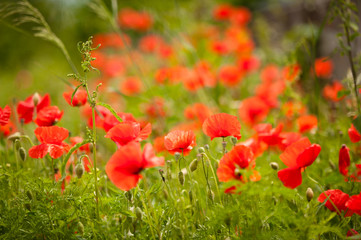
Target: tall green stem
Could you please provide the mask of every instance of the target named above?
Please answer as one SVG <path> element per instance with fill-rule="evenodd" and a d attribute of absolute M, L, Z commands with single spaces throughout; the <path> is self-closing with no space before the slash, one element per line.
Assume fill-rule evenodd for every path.
<path fill-rule="evenodd" d="M 98 180 L 97 173 L 97 168 L 96 151 L 96 131 L 95 114 L 95 104 L 92 108 L 92 112 L 93 130 L 93 159 L 94 165 L 93 163 L 94 168 L 94 172 L 95 190 L 96 206 L 97 216 L 98 220 L 99 218 L 99 201 L 98 203 L 99 197 L 98 199 L 99 193 L 97 183 L 97 178 Z"/>

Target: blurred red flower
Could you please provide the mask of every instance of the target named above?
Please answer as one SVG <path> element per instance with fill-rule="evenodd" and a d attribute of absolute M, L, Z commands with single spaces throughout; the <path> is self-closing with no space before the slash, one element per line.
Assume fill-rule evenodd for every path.
<path fill-rule="evenodd" d="M 360 141 L 361 139 L 361 135 L 358 131 L 354 126 L 353 123 L 350 128 L 348 130 L 348 134 L 351 141 L 351 142 L 355 143 Z"/>
<path fill-rule="evenodd" d="M 300 117 L 296 120 L 297 122 L 298 128 L 300 133 L 304 133 L 309 131 L 315 128 L 317 128 L 318 120 L 316 116 L 312 115 L 305 115 Z"/>
<path fill-rule="evenodd" d="M 286 187 L 293 189 L 302 184 L 302 177 L 301 173 L 302 169 L 311 165 L 315 160 L 319 154 L 321 150 L 320 145 L 316 144 L 311 144 L 308 138 L 305 137 L 292 144 L 286 148 L 284 152 L 279 156 L 282 161 L 288 168 L 278 171 L 278 177 Z"/>
<path fill-rule="evenodd" d="M 291 82 L 296 81 L 301 73 L 301 68 L 299 64 L 291 64 L 283 68 L 282 73 L 283 77 L 288 81 Z"/>
<path fill-rule="evenodd" d="M 73 92 L 73 91 L 65 92 L 64 91 L 63 96 L 67 103 L 71 106 L 77 107 L 85 105 L 87 101 L 87 93 L 85 90 L 79 89 L 75 94 L 73 98 L 73 100 L 71 103 L 71 99 Z"/>
<path fill-rule="evenodd" d="M 51 126 L 57 123 L 62 117 L 64 112 L 60 110 L 57 106 L 49 106 L 44 108 L 38 112 L 37 117 L 34 121 L 39 127 L 42 126 Z"/>
<path fill-rule="evenodd" d="M 218 5 L 213 11 L 213 15 L 216 20 L 228 20 L 232 14 L 233 8 L 231 5 L 225 4 L 220 4 L 222 5 Z"/>
<path fill-rule="evenodd" d="M 212 140 L 217 137 L 222 137 L 222 138 L 230 136 L 233 136 L 240 140 L 241 136 L 240 132 L 241 128 L 241 125 L 236 116 L 231 115 L 226 113 L 218 113 L 220 114 L 215 114 L 208 117 L 204 122 L 202 128 L 204 133 L 212 139 L 210 140 Z"/>
<path fill-rule="evenodd" d="M 130 96 L 138 94 L 142 91 L 143 85 L 141 80 L 137 77 L 129 77 L 127 78 L 121 82 L 120 88 L 121 92 L 125 95 Z"/>
<path fill-rule="evenodd" d="M 29 149 L 29 156 L 33 158 L 44 158 L 47 153 L 53 158 L 58 158 L 62 155 L 69 150 L 69 145 L 63 142 L 67 138 L 69 134 L 68 130 L 64 128 L 56 126 L 51 126 L 49 127 L 39 127 L 34 130 L 35 134 L 37 138 L 41 144 L 33 147 Z"/>
<path fill-rule="evenodd" d="M 2 109 L 0 106 L 0 125 L 2 126 L 6 126 L 4 125 L 8 124 L 10 118 L 11 112 L 11 108 L 7 105 Z"/>
<path fill-rule="evenodd" d="M 146 31 L 152 27 L 153 21 L 152 17 L 148 14 L 144 12 L 139 12 L 135 10 L 128 8 L 124 8 L 119 12 L 118 19 L 119 23 L 122 27 L 139 31 Z"/>
<path fill-rule="evenodd" d="M 120 123 L 116 117 L 112 114 L 109 112 L 105 117 L 103 123 L 103 127 L 106 132 L 107 132 L 112 128 L 115 126 Z M 116 114 L 121 118 L 123 122 L 137 122 L 133 115 L 130 113 L 123 113 L 121 112 Z"/>
<path fill-rule="evenodd" d="M 183 153 L 184 156 L 188 154 L 193 148 L 196 144 L 196 140 L 195 137 L 194 132 L 190 130 L 188 131 L 178 130 L 174 130 L 166 135 L 164 138 L 164 145 L 167 150 L 172 154 L 177 153 L 175 152 L 182 153 Z"/>
<path fill-rule="evenodd" d="M 317 77 L 324 78 L 330 78 L 332 74 L 333 68 L 333 64 L 331 60 L 327 60 L 327 58 L 323 57 L 325 58 L 320 58 L 316 59 L 315 64 L 315 72 Z"/>
<path fill-rule="evenodd" d="M 110 180 L 119 188 L 124 191 L 127 191 L 137 186 L 138 181 L 142 178 L 141 171 L 147 168 L 164 165 L 164 157 L 156 157 L 153 149 L 151 144 L 149 142 L 144 146 L 143 153 L 139 144 L 134 142 L 127 145 L 123 146 L 115 152 L 106 165 L 106 172 Z"/>
<path fill-rule="evenodd" d="M 44 108 L 48 106 L 50 106 L 50 99 L 49 94 L 44 95 L 44 97 L 42 97 L 37 93 L 35 93 L 35 94 L 29 97 L 24 101 L 20 101 L 18 104 L 17 108 L 17 112 L 19 116 L 19 119 L 24 121 L 24 123 L 28 123 L 32 121 L 33 119 L 34 110 L 35 108 L 37 113 L 38 112 Z"/>
<path fill-rule="evenodd" d="M 252 126 L 257 123 L 263 121 L 267 116 L 269 112 L 269 108 L 260 98 L 256 97 L 250 97 L 245 99 L 241 102 L 241 104 L 239 110 L 240 119 L 245 123 L 248 125 Z"/>
<path fill-rule="evenodd" d="M 338 92 L 344 89 L 343 85 L 340 82 L 336 81 L 331 84 L 325 86 L 323 89 L 322 93 L 324 97 L 328 100 L 330 100 L 334 102 L 337 102 L 343 99 L 345 97 L 338 97 Z"/>
<path fill-rule="evenodd" d="M 345 207 L 352 211 L 353 212 L 359 215 L 361 215 L 361 192 L 359 195 L 355 195 L 350 197 L 350 199 L 346 202 Z"/>
<path fill-rule="evenodd" d="M 219 70 L 219 78 L 220 80 L 225 86 L 232 87 L 238 84 L 242 79 L 242 75 L 243 75 L 237 66 L 231 65 L 224 65 L 226 66 L 222 66 Z"/>
<path fill-rule="evenodd" d="M 150 133 L 151 135 L 152 129 L 151 125 L 149 122 L 142 130 L 140 124 L 141 123 L 133 122 L 121 122 L 109 130 L 105 136 L 107 138 L 109 138 L 115 142 L 118 146 L 118 147 L 123 146 L 129 143 L 134 141 L 137 142 L 144 140 L 149 137 Z"/>
<path fill-rule="evenodd" d="M 350 199 L 349 195 L 345 193 L 338 189 L 332 189 L 324 192 L 319 195 L 318 200 L 318 201 L 322 203 L 327 199 L 328 199 L 325 205 L 330 211 L 334 212 L 341 213 L 344 211 L 346 212 L 345 217 L 352 216 L 353 212 L 347 209 L 349 208 L 345 206 L 346 202 Z"/>
<path fill-rule="evenodd" d="M 339 170 L 342 175 L 347 176 L 348 176 L 348 169 L 350 165 L 350 159 L 349 148 L 344 144 L 343 144 L 339 152 Z"/>

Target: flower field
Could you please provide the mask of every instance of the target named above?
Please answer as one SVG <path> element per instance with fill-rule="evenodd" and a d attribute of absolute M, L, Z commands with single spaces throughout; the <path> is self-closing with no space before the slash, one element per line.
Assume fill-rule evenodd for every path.
<path fill-rule="evenodd" d="M 312 1 L 232 1 L 132 1 L 105 0 L 41 2 L 27 0 L 5 1 L 0 6 L 0 27 L 3 61 L 0 95 L 0 239 L 292 239 L 361 239 L 361 119 L 359 6 L 357 1 L 333 0 L 316 3 Z M 317 12 L 318 4 L 325 4 L 317 19 L 312 19 L 292 25 L 285 31 L 276 16 L 290 8 L 294 17 L 304 10 Z"/>

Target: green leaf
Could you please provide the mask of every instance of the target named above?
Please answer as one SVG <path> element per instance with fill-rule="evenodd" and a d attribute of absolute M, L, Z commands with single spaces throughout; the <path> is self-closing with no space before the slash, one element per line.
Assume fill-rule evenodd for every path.
<path fill-rule="evenodd" d="M 108 109 L 119 122 L 123 122 L 123 120 L 122 120 L 111 106 L 107 104 L 102 102 L 99 102 L 96 104 L 104 107 Z"/>
<path fill-rule="evenodd" d="M 359 116 L 353 120 L 352 123 L 354 125 L 358 132 L 361 132 L 361 116 Z"/>
<path fill-rule="evenodd" d="M 338 90 L 337 97 L 338 98 L 340 98 L 346 96 L 350 94 L 350 90 L 340 90 L 339 92 Z"/>

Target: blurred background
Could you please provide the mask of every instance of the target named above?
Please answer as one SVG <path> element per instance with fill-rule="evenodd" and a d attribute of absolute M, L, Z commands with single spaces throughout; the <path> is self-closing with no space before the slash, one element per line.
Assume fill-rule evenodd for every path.
<path fill-rule="evenodd" d="M 215 6 L 222 3 L 227 3 L 237 6 L 244 6 L 250 9 L 252 13 L 252 20 L 249 26 L 256 45 L 262 49 L 261 55 L 270 62 L 283 62 L 285 56 L 294 51 L 296 45 L 303 39 L 312 39 L 317 32 L 327 12 L 328 0 L 244 0 L 222 1 L 200 0 L 176 0 L 172 1 L 156 0 L 149 1 L 143 0 L 135 1 L 118 1 L 118 9 L 129 7 L 150 13 L 154 20 L 154 27 L 150 30 L 166 37 L 176 32 L 186 33 L 192 30 L 192 26 L 204 21 L 212 22 L 212 12 Z M 8 104 L 13 98 L 22 99 L 36 91 L 44 93 L 49 92 L 57 103 L 56 95 L 60 97 L 65 85 L 61 78 L 66 78 L 67 74 L 72 72 L 61 51 L 51 43 L 32 36 L 31 25 L 22 25 L 15 28 L 10 19 L 3 17 L 0 21 L 0 81 L 0 107 Z M 28 0 L 32 5 L 39 9 L 53 31 L 64 43 L 71 57 L 78 68 L 81 59 L 76 46 L 79 41 L 85 41 L 89 36 L 112 31 L 109 22 L 99 17 L 90 6 L 92 0 Z M 338 44 L 336 34 L 342 30 L 336 20 L 330 24 L 326 23 L 321 36 L 317 43 L 317 57 L 330 56 L 335 64 L 334 77 L 341 80 L 349 70 L 347 60 L 334 51 Z M 112 1 L 102 0 L 110 8 Z M 361 43 L 357 42 L 355 48 L 357 52 L 360 48 Z M 1 0 L 2 4 L 15 1 Z M 355 1 L 360 10 L 361 1 Z M 137 35 L 129 34 L 132 38 L 137 39 Z"/>

